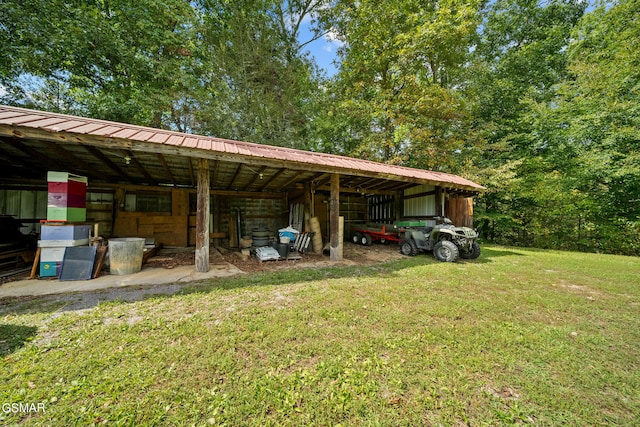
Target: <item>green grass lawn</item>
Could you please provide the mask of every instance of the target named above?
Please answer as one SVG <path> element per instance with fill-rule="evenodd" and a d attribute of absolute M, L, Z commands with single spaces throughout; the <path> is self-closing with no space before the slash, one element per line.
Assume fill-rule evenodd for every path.
<path fill-rule="evenodd" d="M 299 425 L 409 426 L 558 425 L 637 425 L 640 414 L 640 258 L 495 247 L 484 247 L 482 256 L 474 262 L 439 263 L 424 255 L 378 266 L 282 271 L 193 284 L 180 295 L 154 297 L 138 302 L 111 302 L 83 311 L 60 311 L 61 302 L 3 301 L 9 307 L 0 318 L 0 425 L 108 426 Z M 44 411 L 13 413 L 11 404 L 43 404 Z"/>

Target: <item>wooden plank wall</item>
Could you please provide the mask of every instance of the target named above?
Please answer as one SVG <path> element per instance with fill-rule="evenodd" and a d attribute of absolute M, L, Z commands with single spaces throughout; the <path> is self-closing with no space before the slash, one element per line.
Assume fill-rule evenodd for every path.
<path fill-rule="evenodd" d="M 370 221 L 368 210 L 368 200 L 364 196 L 351 193 L 342 193 L 339 200 L 340 206 L 340 216 L 344 217 L 344 235 L 350 236 L 350 229 L 352 224 L 361 224 Z M 318 219 L 321 227 L 323 238 L 327 240 L 329 232 L 329 194 L 322 192 L 316 194 L 314 198 L 314 207 L 315 215 Z"/>
<path fill-rule="evenodd" d="M 447 213 L 454 225 L 458 226 L 473 227 L 473 198 L 451 198 L 447 200 Z"/>
<path fill-rule="evenodd" d="M 184 247 L 188 245 L 188 225 L 189 203 L 189 194 L 187 190 L 177 190 L 172 190 L 172 213 L 156 212 L 127 212 L 120 210 L 117 211 L 113 234 L 119 237 L 137 237 L 154 238 L 159 242 L 167 246 L 175 246 Z"/>
<path fill-rule="evenodd" d="M 167 246 L 187 246 L 188 228 L 188 215 L 174 216 L 169 214 L 161 213 L 129 212 L 124 212 L 120 211 L 117 216 L 114 227 L 114 235 L 120 237 L 138 237 L 153 238 Z"/>

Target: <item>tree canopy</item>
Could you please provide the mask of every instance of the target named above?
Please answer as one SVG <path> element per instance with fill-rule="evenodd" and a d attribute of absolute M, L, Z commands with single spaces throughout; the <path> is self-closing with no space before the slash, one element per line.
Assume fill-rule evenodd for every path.
<path fill-rule="evenodd" d="M 476 220 L 484 238 L 511 244 L 636 254 L 640 246 L 640 66 L 636 46 L 640 45 L 639 0 L 621 0 L 590 4 L 581 0 L 466 0 L 395 0 L 383 2 L 368 0 L 31 0 L 4 0 L 0 5 L 0 96 L 3 103 L 256 142 L 344 154 L 391 163 L 463 174 L 489 187 L 477 200 Z M 340 40 L 337 74 L 327 77 L 307 52 L 308 43 L 329 33 Z"/>

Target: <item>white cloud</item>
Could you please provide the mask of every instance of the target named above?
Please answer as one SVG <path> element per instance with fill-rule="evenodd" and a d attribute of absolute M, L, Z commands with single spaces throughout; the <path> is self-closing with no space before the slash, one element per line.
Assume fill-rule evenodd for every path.
<path fill-rule="evenodd" d="M 325 34 L 324 38 L 327 43 L 324 47 L 324 50 L 328 52 L 333 52 L 345 44 L 340 38 L 338 32 L 334 30 L 331 30 Z"/>

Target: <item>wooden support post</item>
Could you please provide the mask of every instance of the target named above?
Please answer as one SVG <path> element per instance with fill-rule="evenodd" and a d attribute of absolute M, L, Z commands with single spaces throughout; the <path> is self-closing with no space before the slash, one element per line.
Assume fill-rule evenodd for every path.
<path fill-rule="evenodd" d="M 213 231 L 215 235 L 219 235 L 220 229 L 220 215 L 219 200 L 219 196 L 213 193 Z M 220 238 L 214 238 L 213 243 L 216 248 L 220 246 Z"/>
<path fill-rule="evenodd" d="M 314 208 L 313 204 L 312 185 L 310 182 L 306 181 L 304 184 L 304 212 L 303 225 L 305 228 L 305 230 L 299 230 L 301 231 L 310 230 L 310 223 L 308 226 L 307 223 L 311 218 L 315 216 Z"/>
<path fill-rule="evenodd" d="M 444 216 L 444 213 L 442 207 L 443 206 L 442 199 L 443 195 L 442 188 L 438 186 L 437 186 L 435 190 L 435 202 L 436 216 L 440 217 Z"/>
<path fill-rule="evenodd" d="M 331 174 L 330 199 L 330 257 L 331 261 L 339 261 L 342 259 L 341 254 L 340 247 L 343 243 L 340 241 L 339 234 L 339 219 L 340 213 L 339 204 L 340 182 L 339 174 Z"/>
<path fill-rule="evenodd" d="M 41 255 L 41 247 L 37 247 L 35 256 L 31 271 L 30 272 L 29 279 L 33 279 L 36 277 L 36 273 L 37 273 Z"/>
<path fill-rule="evenodd" d="M 196 226 L 196 245 L 195 256 L 196 272 L 209 272 L 209 235 L 210 189 L 210 180 L 209 159 L 198 159 L 197 188 L 197 203 Z"/>
<path fill-rule="evenodd" d="M 403 215 L 404 205 L 403 196 L 403 192 L 401 191 L 396 191 L 394 197 L 395 204 L 394 213 L 394 221 L 400 221 L 400 220 Z"/>

